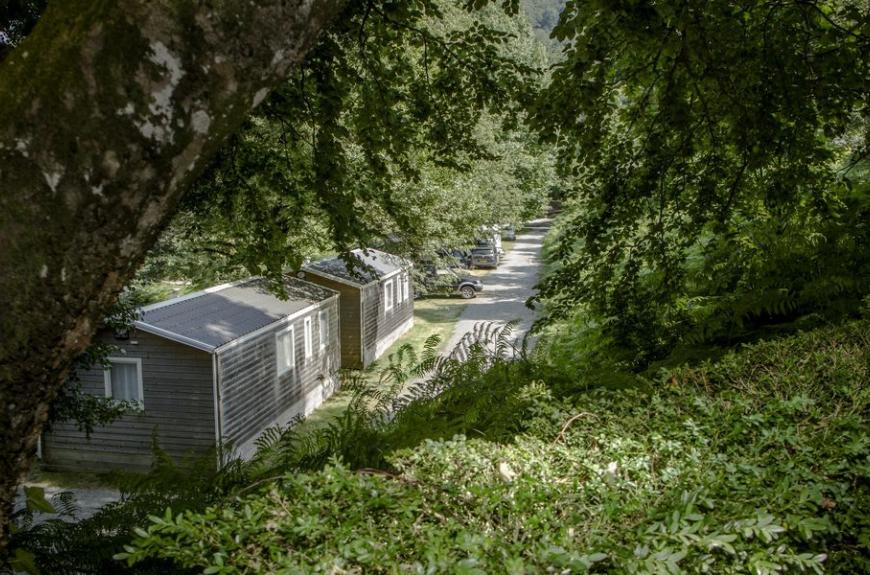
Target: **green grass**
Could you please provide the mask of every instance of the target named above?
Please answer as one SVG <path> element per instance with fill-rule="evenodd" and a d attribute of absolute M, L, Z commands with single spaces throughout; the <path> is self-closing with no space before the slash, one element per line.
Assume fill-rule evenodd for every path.
<path fill-rule="evenodd" d="M 418 300 L 414 302 L 415 323 L 413 328 L 386 351 L 384 357 L 388 357 L 391 353 L 395 353 L 402 345 L 409 344 L 416 350 L 422 349 L 424 343 L 430 336 L 437 335 L 441 340 L 441 347 L 449 339 L 458 320 L 468 303 L 466 300 L 455 298 L 432 298 Z"/>
<path fill-rule="evenodd" d="M 142 304 L 146 305 L 163 301 L 176 297 L 183 296 L 193 292 L 197 291 L 197 287 L 190 283 L 185 283 L 164 281 L 160 281 L 141 285 L 138 289 L 138 294 L 142 299 Z"/>

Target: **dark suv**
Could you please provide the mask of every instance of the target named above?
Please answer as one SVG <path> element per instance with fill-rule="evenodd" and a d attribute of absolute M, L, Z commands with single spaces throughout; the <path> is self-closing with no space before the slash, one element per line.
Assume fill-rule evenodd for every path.
<path fill-rule="evenodd" d="M 459 275 L 452 269 L 438 269 L 436 270 L 431 270 L 424 276 L 422 281 L 424 289 L 427 295 L 449 295 L 458 294 L 465 299 L 470 299 L 475 297 L 477 293 L 483 289 L 483 284 L 479 279 L 471 277 L 463 277 Z"/>

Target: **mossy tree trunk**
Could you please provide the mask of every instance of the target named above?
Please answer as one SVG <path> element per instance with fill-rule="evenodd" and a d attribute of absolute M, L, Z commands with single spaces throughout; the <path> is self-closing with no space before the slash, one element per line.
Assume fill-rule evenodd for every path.
<path fill-rule="evenodd" d="M 0 65 L 0 455 L 0 556 L 8 543 L 8 530 L 15 489 L 28 470 L 50 403 L 66 378 L 69 362 L 87 346 L 97 326 L 173 212 L 182 193 L 223 140 L 309 50 L 321 29 L 339 12 L 343 0 L 232 0 L 199 2 L 160 0 L 74 0 L 52 3 L 29 38 Z"/>

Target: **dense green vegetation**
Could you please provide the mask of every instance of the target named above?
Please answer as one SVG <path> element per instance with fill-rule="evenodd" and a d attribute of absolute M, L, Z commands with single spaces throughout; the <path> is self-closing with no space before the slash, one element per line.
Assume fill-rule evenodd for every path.
<path fill-rule="evenodd" d="M 546 61 L 545 49 L 536 39 L 527 20 L 492 5 L 470 12 L 449 1 L 424 2 L 417 5 L 373 3 L 324 38 L 294 77 L 269 96 L 219 154 L 189 195 L 138 276 L 145 285 L 167 279 L 191 281 L 200 286 L 251 274 L 275 276 L 288 268 L 296 270 L 304 259 L 360 246 L 379 247 L 413 258 L 432 258 L 438 248 L 470 246 L 480 225 L 519 223 L 544 211 L 551 188 L 558 185 L 552 148 L 540 145 L 520 119 L 520 103 L 529 100 Z"/>
<path fill-rule="evenodd" d="M 478 348 L 467 362 L 448 362 L 404 349 L 381 375 L 385 380 L 372 387 L 360 377 L 347 383 L 357 391 L 343 419 L 311 431 L 277 430 L 262 441 L 256 460 L 214 471 L 211 458 L 180 465 L 159 457 L 152 475 L 125 483 L 125 500 L 76 525 L 52 520 L 19 536 L 49 572 L 118 573 L 123 568 L 111 557 L 122 549 L 130 573 L 195 572 L 223 573 L 364 571 L 369 572 L 544 572 L 556 568 L 577 572 L 660 573 L 692 572 L 741 573 L 819 572 L 858 573 L 870 567 L 867 417 L 870 413 L 870 322 L 861 320 L 746 346 L 711 362 L 659 371 L 655 377 L 633 376 L 629 388 L 580 390 L 564 385 L 534 356 L 511 362 Z M 430 376 L 410 397 L 397 398 L 398 388 L 423 370 Z M 479 335 L 502 346 L 508 343 L 503 333 Z"/>
<path fill-rule="evenodd" d="M 495 367 L 496 372 L 456 373 L 452 388 L 409 409 L 403 417 L 387 423 L 375 417 L 347 438 L 342 459 L 330 459 L 319 472 L 289 472 L 237 499 L 198 513 L 171 513 L 155 518 L 125 555 L 130 561 L 162 556 L 209 573 L 310 572 L 355 571 L 375 572 L 528 573 L 557 568 L 575 572 L 663 573 L 667 572 L 772 573 L 787 571 L 854 573 L 869 569 L 870 540 L 867 427 L 870 369 L 870 324 L 863 321 L 751 346 L 711 363 L 668 371 L 641 390 L 601 391 L 558 397 L 546 384 L 529 382 L 515 368 Z M 407 450 L 400 448 L 427 436 L 434 438 Z"/>
<path fill-rule="evenodd" d="M 669 354 L 683 344 L 733 344 L 765 327 L 812 317 L 834 319 L 855 314 L 870 287 L 869 233 L 870 195 L 867 179 L 867 51 L 870 46 L 866 3 L 849 1 L 813 2 L 706 2 L 702 7 L 682 2 L 633 3 L 588 1 L 569 3 L 553 35 L 571 44 L 534 109 L 534 123 L 560 150 L 559 167 L 571 176 L 571 190 L 553 257 L 559 265 L 542 285 L 541 296 L 550 320 L 582 315 L 638 369 Z"/>
<path fill-rule="evenodd" d="M 870 204 L 866 84 L 870 32 L 866 5 L 850 0 L 814 2 L 627 2 L 527 0 L 523 21 L 514 2 L 374 2 L 326 35 L 298 74 L 263 103 L 200 179 L 140 273 L 143 283 L 172 279 L 201 284 L 245 274 L 275 274 L 318 254 L 374 243 L 417 258 L 468 240 L 480 224 L 523 221 L 557 197 L 564 208 L 545 244 L 546 270 L 535 303 L 542 312 L 537 349 L 508 360 L 509 337 L 491 326 L 478 328 L 481 343 L 464 362 L 438 359 L 434 338 L 417 350 L 406 347 L 388 360 L 380 378 L 348 374 L 349 407 L 326 426 L 270 430 L 253 461 L 214 468 L 214 456 L 179 464 L 159 455 L 151 475 L 123 479 L 124 499 L 83 522 L 29 524 L 25 512 L 14 543 L 27 561 L 50 573 L 250 573 L 373 572 L 854 573 L 870 571 L 870 428 Z"/>

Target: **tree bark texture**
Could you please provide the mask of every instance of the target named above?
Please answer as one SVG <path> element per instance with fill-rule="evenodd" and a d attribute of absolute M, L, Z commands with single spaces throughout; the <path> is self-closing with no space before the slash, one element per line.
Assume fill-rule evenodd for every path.
<path fill-rule="evenodd" d="M 72 0 L 51 3 L 33 33 L 0 66 L 0 556 L 6 547 L 15 488 L 28 471 L 49 405 L 66 378 L 70 361 L 85 349 L 97 327 L 173 212 L 182 193 L 226 136 L 238 128 L 247 115 L 310 49 L 322 28 L 339 12 L 344 0 Z"/>

